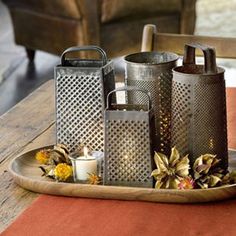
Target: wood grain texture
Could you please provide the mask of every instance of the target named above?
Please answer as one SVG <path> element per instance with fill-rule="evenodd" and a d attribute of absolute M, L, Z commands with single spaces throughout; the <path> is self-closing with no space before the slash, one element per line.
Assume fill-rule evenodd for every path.
<path fill-rule="evenodd" d="M 21 212 L 27 208 L 38 195 L 38 194 L 26 190 L 22 188 L 15 184 L 13 180 L 12 175 L 7 171 L 9 164 L 11 158 L 7 158 L 0 166 L 0 193 L 1 191 L 0 200 L 0 232 L 4 230 Z M 27 152 L 27 151 L 47 145 L 55 144 L 55 126 L 50 126 L 44 133 L 33 140 L 29 144 L 24 147 L 23 152 Z"/>
<path fill-rule="evenodd" d="M 23 210 L 27 208 L 38 195 L 38 194 L 27 191 L 15 184 L 11 176 L 7 170 L 9 163 L 16 155 L 34 148 L 55 143 L 55 127 L 53 126 L 54 122 L 54 96 L 53 89 L 54 85 L 53 81 L 49 81 L 38 89 L 8 112 L 0 117 L 0 193 L 0 232 L 6 228 Z"/>
<path fill-rule="evenodd" d="M 196 20 L 196 0 L 182 0 L 182 8 L 180 20 L 181 22 L 180 27 L 180 33 L 183 34 L 193 34 L 194 32 L 194 28 Z"/>
<path fill-rule="evenodd" d="M 184 45 L 188 43 L 199 43 L 208 45 L 214 47 L 216 50 L 216 56 L 222 58 L 236 58 L 236 38 L 216 37 L 205 36 L 191 35 L 185 35 L 161 33 L 156 33 L 156 26 L 148 24 L 144 26 L 143 32 L 142 51 L 146 48 L 146 51 L 153 51 L 151 50 L 160 51 L 166 51 L 173 52 L 178 54 L 183 55 L 184 51 Z M 199 50 L 197 50 L 196 53 L 197 56 L 202 56 L 202 52 Z M 157 30 L 158 32 L 158 27 Z M 152 33 L 152 38 L 151 36 Z"/>
<path fill-rule="evenodd" d="M 154 35 L 157 33 L 155 25 L 149 24 L 144 27 L 143 32 L 142 39 L 141 52 L 152 51 L 154 48 Z"/>
<path fill-rule="evenodd" d="M 57 195 L 93 198 L 111 199 L 132 200 L 137 200 L 155 202 L 180 203 L 194 203 L 216 201 L 231 198 L 236 196 L 236 184 L 232 185 L 208 189 L 190 190 L 173 190 L 163 189 L 160 190 L 149 188 L 117 187 L 118 186 L 89 185 L 85 184 L 63 183 L 58 183 L 45 177 L 41 177 L 41 171 L 38 167 L 39 165 L 35 159 L 35 153 L 39 150 L 37 149 L 26 153 L 17 157 L 10 163 L 9 170 L 17 184 L 26 189 L 36 192 Z M 234 157 L 235 159 L 235 152 Z"/>
<path fill-rule="evenodd" d="M 183 55 L 184 45 L 188 43 L 199 43 L 208 45 L 214 47 L 216 51 L 216 56 L 222 58 L 236 58 L 236 38 L 213 37 L 207 36 L 187 35 L 165 34 L 160 34 L 162 33 L 155 35 L 155 44 L 154 49 L 160 51 L 169 51 L 174 52 L 178 54 Z M 195 55 L 202 56 L 202 52 L 201 52 L 197 50 Z"/>
<path fill-rule="evenodd" d="M 14 154 L 19 151 L 19 149 L 23 147 L 53 124 L 55 120 L 54 99 L 53 81 L 50 80 L 25 99 L 23 100 L 6 113 L 0 117 L 0 157 L 0 163 L 9 155 Z"/>

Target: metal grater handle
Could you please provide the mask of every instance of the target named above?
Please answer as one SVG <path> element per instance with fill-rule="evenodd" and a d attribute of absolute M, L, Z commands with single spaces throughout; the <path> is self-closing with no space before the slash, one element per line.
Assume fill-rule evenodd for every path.
<path fill-rule="evenodd" d="M 65 64 L 66 59 L 66 55 L 67 53 L 83 51 L 94 51 L 98 52 L 101 56 L 102 62 L 103 62 L 103 66 L 107 64 L 108 58 L 107 60 L 107 56 L 104 50 L 97 46 L 91 45 L 90 46 L 86 46 L 76 47 L 78 46 L 71 47 L 67 49 L 62 53 L 61 58 L 61 65 L 64 66 Z"/>
<path fill-rule="evenodd" d="M 131 86 L 125 86 L 118 88 L 110 92 L 109 93 L 107 96 L 107 108 L 105 109 L 109 110 L 111 105 L 112 97 L 113 94 L 120 91 L 127 91 L 125 92 L 134 91 L 138 91 L 143 93 L 147 96 L 148 100 L 148 110 L 150 110 L 152 106 L 152 103 L 150 94 L 147 90 L 138 88 L 139 87 Z"/>
<path fill-rule="evenodd" d="M 215 49 L 209 46 L 204 45 L 195 43 L 196 44 L 186 44 L 185 47 L 183 61 L 183 65 L 196 64 L 195 59 L 195 49 L 201 49 L 204 55 L 204 72 L 207 74 L 215 74 L 217 73 L 216 58 Z"/>

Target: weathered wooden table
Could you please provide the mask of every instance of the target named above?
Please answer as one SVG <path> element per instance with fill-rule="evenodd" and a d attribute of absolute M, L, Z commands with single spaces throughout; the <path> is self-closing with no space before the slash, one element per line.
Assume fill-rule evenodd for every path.
<path fill-rule="evenodd" d="M 50 80 L 35 91 L 2 116 L 0 116 L 0 196 L 0 232 L 6 228 L 23 210 L 27 208 L 38 195 L 38 194 L 25 190 L 15 184 L 7 170 L 9 162 L 12 158 L 21 153 L 38 147 L 53 144 L 55 143 L 55 128 L 54 124 L 55 120 L 54 101 L 54 82 Z"/>
<path fill-rule="evenodd" d="M 42 146 L 54 144 L 55 142 L 55 128 L 54 124 L 55 120 L 54 89 L 54 82 L 51 80 L 46 83 L 23 100 L 5 114 L 0 117 L 0 176 L 1 174 L 0 183 L 0 232 L 6 228 L 24 209 L 26 209 L 39 194 L 27 191 L 18 186 L 13 182 L 12 178 L 7 170 L 9 162 L 14 157 L 19 154 Z M 236 167 L 236 161 L 232 164 Z"/>

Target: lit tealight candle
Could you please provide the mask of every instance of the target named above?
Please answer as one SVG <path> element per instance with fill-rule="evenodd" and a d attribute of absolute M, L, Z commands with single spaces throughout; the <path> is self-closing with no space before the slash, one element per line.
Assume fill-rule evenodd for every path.
<path fill-rule="evenodd" d="M 87 180 L 89 176 L 88 173 L 92 173 L 97 174 L 97 160 L 93 157 L 89 155 L 88 154 L 88 148 L 86 147 L 84 147 L 84 156 L 76 157 L 78 158 L 73 158 L 72 163 L 73 164 L 75 173 L 74 172 L 75 180 L 79 180 L 83 181 Z"/>

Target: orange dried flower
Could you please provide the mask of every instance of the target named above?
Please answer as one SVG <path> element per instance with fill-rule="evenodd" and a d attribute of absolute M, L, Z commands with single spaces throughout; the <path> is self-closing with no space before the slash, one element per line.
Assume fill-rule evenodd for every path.
<path fill-rule="evenodd" d="M 88 183 L 93 185 L 97 185 L 101 182 L 101 178 L 97 175 L 93 173 L 88 173 L 89 177 L 88 178 Z"/>
<path fill-rule="evenodd" d="M 47 164 L 49 160 L 50 156 L 49 151 L 45 149 L 42 150 L 38 151 L 40 152 L 37 152 L 35 157 L 37 161 L 41 164 Z"/>
<path fill-rule="evenodd" d="M 183 179 L 182 179 L 178 185 L 178 189 L 182 189 L 180 190 L 187 189 L 193 189 L 194 187 L 194 181 L 191 177 L 187 177 Z"/>

